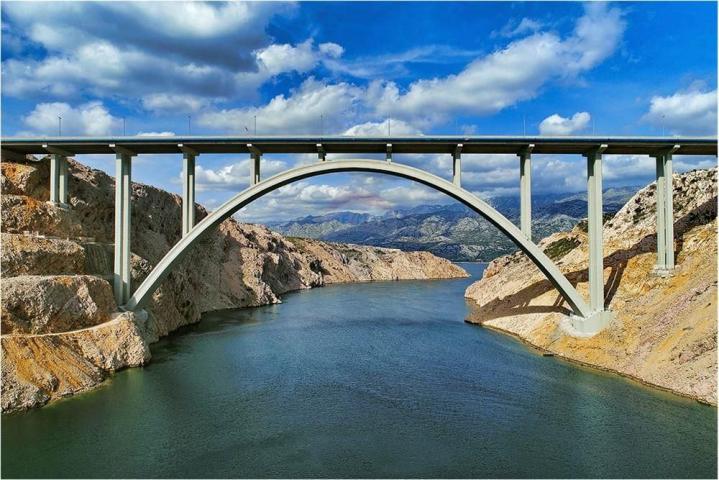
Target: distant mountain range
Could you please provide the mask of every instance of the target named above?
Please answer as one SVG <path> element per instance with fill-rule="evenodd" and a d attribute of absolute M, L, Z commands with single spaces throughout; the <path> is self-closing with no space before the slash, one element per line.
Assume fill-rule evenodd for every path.
<path fill-rule="evenodd" d="M 414 208 L 390 211 L 378 216 L 361 213 L 344 211 L 318 216 L 308 216 L 284 222 L 267 222 L 268 227 L 287 236 L 314 238 L 331 241 L 397 248 L 404 250 L 425 250 L 455 261 L 488 261 L 496 257 L 516 250 L 515 244 L 480 216 L 461 204 L 444 205 L 422 205 Z M 543 194 L 532 196 L 533 238 L 539 239 L 558 231 L 571 229 L 587 215 L 586 193 L 568 194 Z M 622 187 L 604 190 L 604 212 L 613 214 L 620 209 L 640 187 Z M 489 203 L 516 224 L 519 225 L 519 196 L 503 196 L 490 199 Z"/>

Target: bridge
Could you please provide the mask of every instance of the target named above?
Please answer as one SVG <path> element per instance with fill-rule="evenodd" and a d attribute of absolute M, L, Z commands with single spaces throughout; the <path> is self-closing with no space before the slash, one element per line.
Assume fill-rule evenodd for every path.
<path fill-rule="evenodd" d="M 717 138 L 663 137 L 526 137 L 447 136 L 386 137 L 304 136 L 291 137 L 275 136 L 227 137 L 205 136 L 168 137 L 123 137 L 100 138 L 76 137 L 3 138 L 0 144 L 3 159 L 24 159 L 27 154 L 50 155 L 50 203 L 68 205 L 68 179 L 67 158 L 85 154 L 114 154 L 116 158 L 114 270 L 113 285 L 117 304 L 127 310 L 141 309 L 173 268 L 199 239 L 249 203 L 283 186 L 302 179 L 338 172 L 365 172 L 386 174 L 415 181 L 440 191 L 465 205 L 485 218 L 511 239 L 538 267 L 562 296 L 572 310 L 570 323 L 576 335 L 589 336 L 598 332 L 611 320 L 611 312 L 605 309 L 604 299 L 603 260 L 602 156 L 616 154 L 647 155 L 656 159 L 656 205 L 657 257 L 655 272 L 660 275 L 670 274 L 675 265 L 672 172 L 673 155 L 717 155 Z M 588 303 L 531 238 L 531 159 L 533 154 L 584 155 L 587 165 L 589 264 L 589 299 Z M 131 160 L 140 154 L 183 154 L 182 237 L 159 262 L 144 281 L 133 291 L 130 284 Z M 463 154 L 517 154 L 520 186 L 520 227 L 515 225 L 487 203 L 461 186 L 461 163 Z M 195 223 L 195 161 L 200 154 L 234 154 L 250 156 L 250 185 L 199 222 Z M 408 154 L 445 154 L 453 158 L 452 182 L 421 169 L 397 163 L 401 156 Z M 268 154 L 315 154 L 317 162 L 290 169 L 267 179 L 261 177 L 262 157 Z M 328 160 L 327 154 L 350 155 L 352 159 Z M 366 154 L 381 154 L 385 159 L 361 159 Z"/>

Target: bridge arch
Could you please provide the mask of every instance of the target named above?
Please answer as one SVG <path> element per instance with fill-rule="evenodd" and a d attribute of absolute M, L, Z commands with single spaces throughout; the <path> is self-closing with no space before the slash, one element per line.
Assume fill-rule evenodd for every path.
<path fill-rule="evenodd" d="M 171 248 L 134 292 L 124 307 L 128 310 L 141 309 L 173 268 L 199 239 L 239 210 L 253 201 L 281 187 L 299 180 L 331 173 L 350 172 L 380 173 L 412 180 L 430 187 L 443 193 L 462 203 L 485 218 L 507 236 L 532 260 L 564 298 L 578 317 L 589 318 L 592 312 L 582 297 L 557 267 L 536 244 L 526 238 L 514 224 L 487 203 L 475 195 L 448 181 L 428 172 L 410 166 L 376 160 L 357 159 L 320 162 L 291 169 L 260 182 L 237 194 L 197 224 Z"/>

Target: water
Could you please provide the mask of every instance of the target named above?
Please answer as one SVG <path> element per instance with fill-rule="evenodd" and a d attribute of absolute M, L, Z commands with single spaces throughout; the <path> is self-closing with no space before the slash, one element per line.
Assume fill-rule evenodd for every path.
<path fill-rule="evenodd" d="M 600 374 L 540 355 L 508 337 L 462 322 L 468 312 L 462 293 L 471 280 L 459 280 L 341 285 L 287 295 L 281 305 L 209 314 L 200 324 L 153 346 L 153 361 L 148 367 L 121 372 L 101 388 L 39 410 L 2 417 L 2 473 L 4 477 L 510 477 L 716 477 L 717 409 L 651 390 L 612 375 Z M 483 266 L 468 264 L 464 266 L 478 276 Z"/>

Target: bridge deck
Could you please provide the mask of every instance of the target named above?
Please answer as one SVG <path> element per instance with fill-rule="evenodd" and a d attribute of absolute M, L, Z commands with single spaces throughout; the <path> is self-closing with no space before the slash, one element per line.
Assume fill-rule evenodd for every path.
<path fill-rule="evenodd" d="M 110 145 L 123 147 L 137 154 L 180 154 L 178 143 L 190 148 L 200 154 L 250 154 L 249 143 L 263 154 L 286 154 L 317 153 L 317 145 L 321 144 L 326 153 L 360 154 L 385 153 L 390 143 L 394 154 L 451 154 L 459 143 L 463 145 L 462 154 L 520 153 L 529 143 L 534 145 L 533 154 L 584 154 L 598 145 L 608 145 L 603 154 L 631 154 L 652 155 L 679 144 L 676 155 L 717 155 L 717 139 L 705 137 L 607 137 L 595 136 L 573 137 L 491 136 L 417 136 L 409 137 L 287 136 L 168 136 L 162 137 L 120 136 L 116 137 L 66 137 L 2 138 L 0 145 L 4 154 L 10 155 L 41 154 L 47 153 L 46 146 L 60 149 L 71 154 L 115 154 Z"/>

